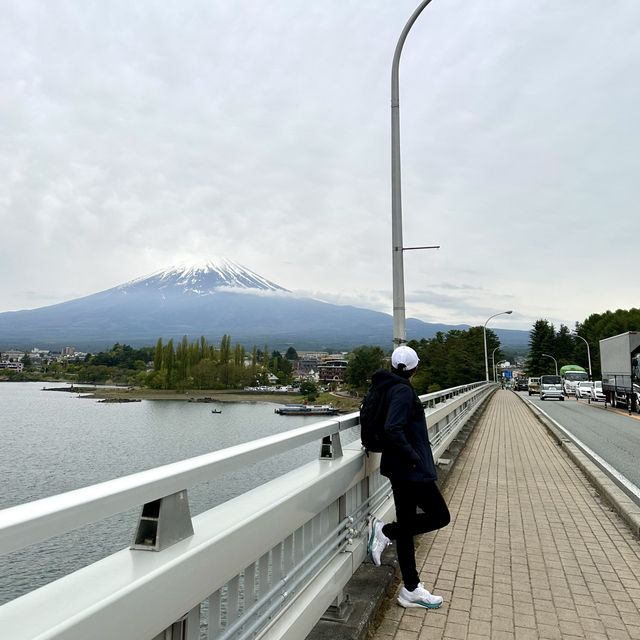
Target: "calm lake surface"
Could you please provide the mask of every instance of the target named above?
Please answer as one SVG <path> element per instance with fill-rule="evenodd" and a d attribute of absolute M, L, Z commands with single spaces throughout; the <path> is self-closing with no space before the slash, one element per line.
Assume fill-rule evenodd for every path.
<path fill-rule="evenodd" d="M 102 403 L 70 393 L 42 391 L 42 383 L 0 383 L 0 408 L 2 415 L 0 436 L 0 509 L 86 486 L 271 435 L 317 421 L 318 417 L 283 417 L 274 413 L 275 404 L 267 403 L 190 403 L 183 401 L 145 401 L 133 403 Z M 96 524 L 87 526 L 41 544 L 0 557 L 0 604 L 12 599 L 128 546 L 132 541 L 139 511 L 135 509 Z M 190 512 L 195 515 L 318 456 L 320 447 L 318 442 L 189 489 Z M 222 414 L 211 414 L 211 408 L 222 408 Z"/>

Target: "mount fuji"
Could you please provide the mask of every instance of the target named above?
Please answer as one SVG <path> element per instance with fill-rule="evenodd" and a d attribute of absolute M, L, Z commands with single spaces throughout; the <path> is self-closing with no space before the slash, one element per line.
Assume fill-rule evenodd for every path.
<path fill-rule="evenodd" d="M 295 295 L 279 285 L 230 260 L 221 259 L 196 263 L 182 263 L 98 293 L 50 306 L 29 310 L 0 313 L 0 348 L 28 348 L 34 346 L 54 348 L 71 345 L 83 350 L 95 350 L 108 347 L 117 342 L 138 346 L 153 345 L 158 337 L 179 339 L 186 335 L 192 340 L 204 336 L 211 341 L 217 341 L 225 334 L 246 346 L 267 344 L 271 349 L 294 345 L 297 349 L 346 348 L 364 344 L 388 345 L 391 341 L 393 321 L 389 314 L 349 306 L 337 305 Z M 415 319 L 407 319 L 407 338 L 429 338 L 439 331 L 447 331 L 453 328 L 464 329 L 466 325 L 429 324 Z M 503 344 L 527 345 L 528 331 L 496 330 Z"/>

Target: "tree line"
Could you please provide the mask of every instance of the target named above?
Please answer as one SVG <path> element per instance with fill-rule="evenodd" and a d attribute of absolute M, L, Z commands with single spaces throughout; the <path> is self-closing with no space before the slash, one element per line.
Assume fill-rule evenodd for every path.
<path fill-rule="evenodd" d="M 555 363 L 549 355 L 556 359 L 559 368 L 567 364 L 578 364 L 588 371 L 589 367 L 588 351 L 584 341 L 573 336 L 571 330 L 562 323 L 557 331 L 553 324 L 546 320 L 540 319 L 535 322 L 530 335 L 528 356 L 525 367 L 528 375 L 542 375 L 555 373 Z M 589 346 L 593 378 L 598 380 L 601 376 L 599 341 L 629 331 L 640 331 L 640 309 L 632 308 L 627 310 L 620 309 L 599 314 L 592 314 L 581 323 L 575 323 L 574 332 L 586 340 Z"/>
<path fill-rule="evenodd" d="M 211 344 L 204 336 L 190 343 L 186 335 L 179 341 L 158 339 L 155 346 L 137 349 L 117 342 L 110 350 L 87 356 L 83 362 L 50 363 L 43 373 L 93 383 L 113 382 L 139 385 L 159 389 L 231 389 L 268 383 L 269 374 L 275 375 L 281 385 L 293 382 L 293 361 L 299 357 L 294 347 L 289 347 L 284 356 L 280 351 L 254 346 L 248 352 L 242 344 L 232 344 L 230 335 L 224 335 L 218 344 Z M 412 381 L 418 393 L 426 393 L 485 379 L 483 326 L 439 332 L 431 339 L 412 340 L 408 344 L 418 352 L 421 364 Z M 555 363 L 546 354 L 553 356 L 560 367 L 565 364 L 578 364 L 588 370 L 587 348 L 583 341 L 573 336 L 571 330 L 563 324 L 557 329 L 546 318 L 535 321 L 530 334 L 529 349 L 524 368 L 527 376 L 555 373 Z M 582 323 L 576 323 L 574 331 L 589 343 L 594 378 L 600 378 L 599 340 L 628 331 L 640 331 L 640 308 L 589 315 Z M 391 350 L 376 346 L 359 346 L 351 352 L 344 380 L 349 388 L 359 394 L 367 390 L 372 375 L 377 369 L 387 366 Z M 490 379 L 493 378 L 493 364 L 513 355 L 502 348 L 495 331 L 486 329 Z M 10 373 L 9 378 L 23 379 Z"/>
<path fill-rule="evenodd" d="M 485 380 L 483 327 L 478 326 L 465 330 L 454 330 L 438 333 L 433 338 L 409 341 L 409 345 L 417 351 L 421 363 L 412 382 L 418 393 L 426 393 L 478 381 Z M 588 370 L 589 364 L 587 348 L 583 340 L 574 336 L 569 328 L 563 324 L 557 329 L 547 319 L 539 319 L 534 324 L 530 333 L 529 350 L 523 368 L 529 377 L 555 373 L 555 364 L 551 356 L 558 362 L 558 369 L 566 364 L 577 364 Z M 589 345 L 593 378 L 601 378 L 599 350 L 600 340 L 629 331 L 640 331 L 640 308 L 626 310 L 607 311 L 600 314 L 592 314 L 582 322 L 577 322 L 573 331 L 586 340 Z M 346 381 L 352 389 L 360 393 L 366 391 L 372 375 L 377 369 L 388 365 L 390 350 L 384 351 L 379 347 L 361 346 L 352 352 L 346 375 Z M 514 355 L 501 347 L 498 337 L 492 330 L 486 329 L 490 379 L 493 379 L 493 364 Z"/>
<path fill-rule="evenodd" d="M 190 343 L 185 335 L 176 345 L 171 338 L 165 345 L 162 338 L 158 338 L 153 355 L 153 370 L 146 379 L 146 386 L 158 389 L 230 389 L 248 386 L 266 384 L 270 373 L 276 376 L 280 384 L 289 384 L 292 378 L 293 366 L 291 360 L 298 355 L 290 350 L 285 358 L 279 351 L 269 351 L 267 345 L 261 350 L 254 345 L 249 354 L 239 342 L 233 345 L 230 336 L 225 334 L 217 346 L 210 344 L 205 337 Z"/>
<path fill-rule="evenodd" d="M 204 336 L 190 343 L 186 335 L 179 341 L 158 339 L 154 347 L 135 348 L 129 345 L 116 343 L 111 349 L 94 354 L 87 354 L 83 361 L 68 360 L 54 361 L 43 366 L 40 372 L 36 371 L 28 358 L 22 358 L 26 373 L 7 376 L 17 380 L 36 380 L 52 378 L 63 378 L 84 383 L 99 384 L 110 383 L 136 385 L 157 389 L 230 389 L 256 385 L 267 384 L 269 374 L 275 375 L 280 384 L 289 384 L 293 377 L 293 360 L 297 359 L 297 352 L 291 346 L 283 356 L 279 350 L 269 351 L 267 344 L 261 349 L 254 346 L 249 353 L 242 344 L 232 344 L 230 335 L 224 335 L 218 345 L 211 344 Z"/>
<path fill-rule="evenodd" d="M 483 327 L 472 327 L 467 330 L 451 330 L 447 332 L 438 332 L 433 338 L 409 341 L 408 345 L 415 349 L 420 359 L 420 365 L 411 383 L 419 394 L 428 393 L 485 379 L 485 368 Z M 386 352 L 379 347 L 362 346 L 353 350 L 345 376 L 346 381 L 352 389 L 360 393 L 365 391 L 374 372 L 387 364 L 390 351 Z M 490 370 L 490 378 L 493 379 L 493 364 L 503 359 L 505 354 L 501 349 L 498 337 L 491 329 L 487 329 L 487 352 Z"/>

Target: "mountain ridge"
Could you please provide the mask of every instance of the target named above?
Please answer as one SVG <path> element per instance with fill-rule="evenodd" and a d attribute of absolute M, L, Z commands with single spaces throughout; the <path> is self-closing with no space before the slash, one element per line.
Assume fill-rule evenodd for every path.
<path fill-rule="evenodd" d="M 298 349 L 347 349 L 364 344 L 391 344 L 393 321 L 392 315 L 348 305 L 338 305 L 295 295 L 288 290 L 231 260 L 221 259 L 179 264 L 129 281 L 106 290 L 57 304 L 34 309 L 0 313 L 0 348 L 25 348 L 33 346 L 56 348 L 71 345 L 83 350 L 103 349 L 117 342 L 140 346 L 154 344 L 158 337 L 179 339 L 186 334 L 191 340 L 204 336 L 213 342 L 227 333 L 234 341 L 247 346 L 268 344 L 271 349 L 293 345 Z M 470 325 L 449 325 L 441 323 L 426 323 L 414 318 L 407 318 L 407 339 L 431 338 L 439 331 L 467 329 Z M 527 347 L 529 331 L 494 329 L 505 347 Z"/>

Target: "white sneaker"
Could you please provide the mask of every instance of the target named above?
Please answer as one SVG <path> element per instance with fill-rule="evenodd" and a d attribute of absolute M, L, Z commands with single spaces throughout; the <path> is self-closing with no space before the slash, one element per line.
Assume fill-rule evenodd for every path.
<path fill-rule="evenodd" d="M 413 591 L 409 591 L 403 586 L 400 590 L 397 600 L 400 605 L 406 608 L 417 607 L 433 609 L 438 608 L 442 605 L 443 599 L 441 596 L 433 595 L 425 589 L 423 584 L 419 583 L 417 587 Z"/>
<path fill-rule="evenodd" d="M 380 557 L 385 548 L 391 544 L 390 539 L 381 531 L 385 523 L 375 518 L 372 518 L 369 524 L 369 537 L 367 551 L 369 557 L 375 566 L 380 566 L 381 562 Z"/>

